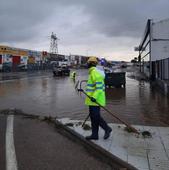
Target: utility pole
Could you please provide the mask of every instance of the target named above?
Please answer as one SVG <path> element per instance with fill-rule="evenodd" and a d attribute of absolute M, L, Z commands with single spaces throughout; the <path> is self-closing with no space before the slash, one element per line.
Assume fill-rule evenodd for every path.
<path fill-rule="evenodd" d="M 58 55 L 58 41 L 59 39 L 55 36 L 57 35 L 52 32 L 51 36 L 49 37 L 51 37 L 50 48 L 50 52 L 51 54 L 55 54 Z"/>

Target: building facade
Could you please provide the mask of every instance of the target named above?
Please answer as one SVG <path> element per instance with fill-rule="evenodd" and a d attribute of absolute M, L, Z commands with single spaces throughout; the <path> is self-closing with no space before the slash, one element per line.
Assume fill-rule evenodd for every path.
<path fill-rule="evenodd" d="M 153 22 L 153 20 L 148 19 L 143 38 L 139 46 L 137 49 L 139 52 L 138 60 L 140 64 L 140 71 L 143 73 L 152 80 L 158 80 L 158 82 L 162 82 L 164 83 L 160 83 L 164 86 L 165 91 L 169 91 L 168 87 L 169 77 L 169 19 L 164 20 L 157 22 Z"/>
<path fill-rule="evenodd" d="M 20 71 L 20 68 L 25 68 L 25 70 L 32 70 L 47 69 L 53 66 L 50 64 L 52 61 L 61 62 L 68 62 L 66 63 L 70 66 L 80 67 L 79 66 L 86 64 L 88 57 L 84 56 L 76 55 L 70 55 L 68 56 L 60 54 L 56 54 L 48 53 L 45 51 L 37 51 L 25 49 L 17 48 L 1 45 L 0 46 L 0 71 Z"/>
<path fill-rule="evenodd" d="M 25 67 L 30 66 L 39 66 L 43 63 L 44 63 L 48 55 L 47 52 L 43 52 L 31 50 L 25 49 L 17 48 L 6 46 L 0 45 L 0 60 L 1 70 L 4 66 L 4 68 L 11 68 L 11 71 L 17 71 L 18 67 L 19 66 L 24 65 Z"/>
<path fill-rule="evenodd" d="M 168 20 L 164 20 L 159 22 L 153 22 L 152 20 L 148 20 L 147 23 L 143 38 L 138 48 L 139 54 L 138 59 L 140 63 L 140 71 L 144 73 L 149 77 L 152 79 L 169 80 L 169 18 Z"/>

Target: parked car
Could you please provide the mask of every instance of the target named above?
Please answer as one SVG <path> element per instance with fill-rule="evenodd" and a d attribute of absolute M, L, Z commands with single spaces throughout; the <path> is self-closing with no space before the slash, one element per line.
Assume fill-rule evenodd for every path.
<path fill-rule="evenodd" d="M 64 65 L 61 66 L 63 74 L 63 75 L 68 76 L 70 75 L 70 70 L 68 66 L 64 64 Z"/>
<path fill-rule="evenodd" d="M 23 64 L 19 64 L 17 67 L 18 70 L 21 71 L 27 71 L 28 68 L 27 65 Z"/>
<path fill-rule="evenodd" d="M 53 66 L 53 76 L 62 76 L 62 71 L 61 67 L 57 66 Z"/>
<path fill-rule="evenodd" d="M 60 66 L 53 66 L 53 76 L 69 76 L 70 74 L 70 70 L 68 66 L 67 65 L 64 65 Z"/>

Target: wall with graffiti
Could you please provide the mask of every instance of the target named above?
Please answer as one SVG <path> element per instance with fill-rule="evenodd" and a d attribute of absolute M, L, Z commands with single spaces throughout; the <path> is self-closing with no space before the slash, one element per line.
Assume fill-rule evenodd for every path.
<path fill-rule="evenodd" d="M 7 46 L 0 46 L 0 70 L 8 71 L 12 71 L 25 70 L 29 68 L 34 69 L 40 69 L 44 64 L 46 60 L 48 54 L 43 52 L 30 50 L 25 49 L 15 48 Z"/>

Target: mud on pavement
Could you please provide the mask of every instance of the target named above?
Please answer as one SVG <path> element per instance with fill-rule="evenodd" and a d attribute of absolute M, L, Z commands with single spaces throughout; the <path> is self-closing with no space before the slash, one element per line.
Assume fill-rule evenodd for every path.
<path fill-rule="evenodd" d="M 65 126 L 56 121 L 56 118 L 52 117 L 33 115 L 27 114 L 20 110 L 16 109 L 7 109 L 0 111 L 0 116 L 6 117 L 9 115 L 15 115 L 14 128 L 14 140 L 18 165 L 18 169 L 25 169 L 23 170 L 32 169 L 46 169 L 50 170 L 57 169 L 62 169 L 67 170 L 74 169 L 103 170 L 107 169 L 114 170 L 134 170 L 136 169 L 125 162 L 107 152 L 89 141 L 87 141 L 81 136 L 72 131 Z"/>

